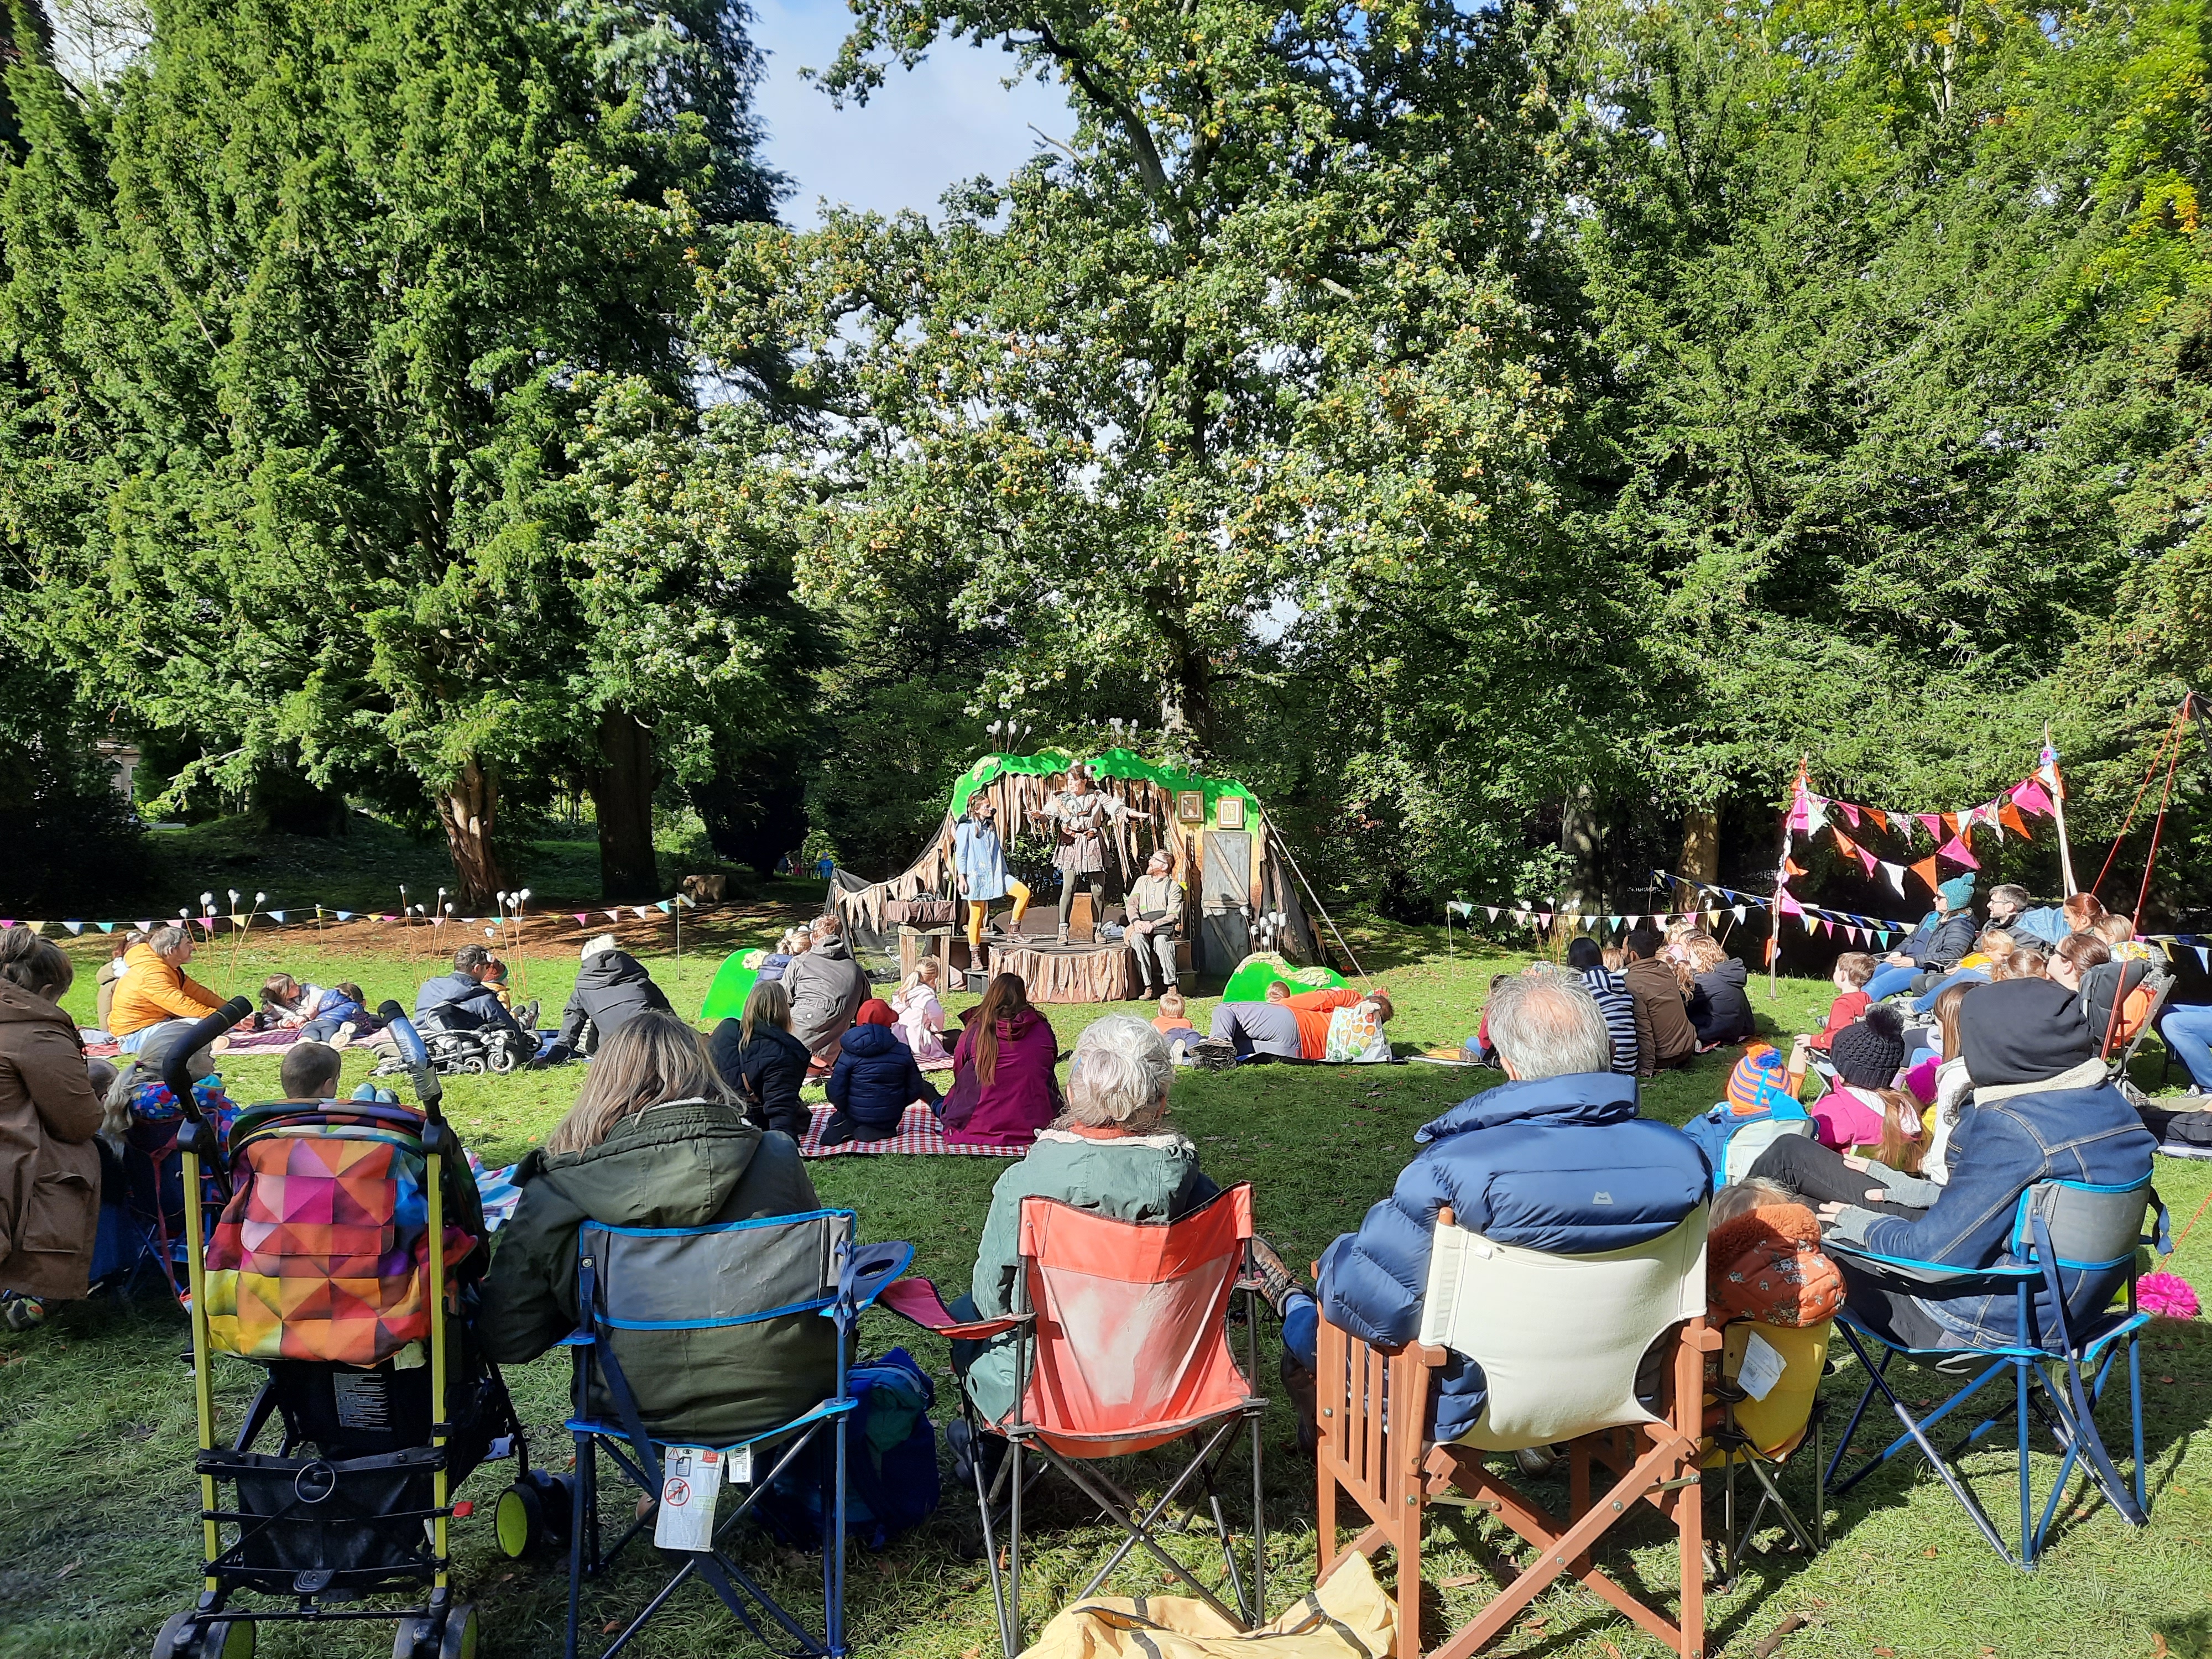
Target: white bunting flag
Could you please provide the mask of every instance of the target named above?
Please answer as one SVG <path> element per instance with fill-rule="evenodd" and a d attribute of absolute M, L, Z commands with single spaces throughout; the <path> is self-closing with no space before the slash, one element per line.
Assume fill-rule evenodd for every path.
<path fill-rule="evenodd" d="M 1885 860 L 1879 860 L 1886 877 L 1896 889 L 1900 896 L 1906 896 L 1904 880 L 1905 868 L 1903 865 Z"/>
<path fill-rule="evenodd" d="M 1494 923 L 1497 920 L 1499 914 L 1499 908 L 1492 906 L 1484 906 L 1489 921 Z"/>

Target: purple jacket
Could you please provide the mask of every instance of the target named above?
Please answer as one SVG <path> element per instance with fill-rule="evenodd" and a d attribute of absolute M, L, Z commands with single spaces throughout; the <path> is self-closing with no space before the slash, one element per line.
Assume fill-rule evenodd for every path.
<path fill-rule="evenodd" d="M 992 1083 L 981 1085 L 975 1071 L 973 1024 L 963 1030 L 954 1050 L 955 1081 L 942 1106 L 945 1141 L 954 1144 L 1024 1146 L 1062 1113 L 1063 1106 L 1056 1078 L 1057 1038 L 1047 1019 L 1027 1008 L 1008 1021 L 1000 1021 L 998 1051 Z"/>

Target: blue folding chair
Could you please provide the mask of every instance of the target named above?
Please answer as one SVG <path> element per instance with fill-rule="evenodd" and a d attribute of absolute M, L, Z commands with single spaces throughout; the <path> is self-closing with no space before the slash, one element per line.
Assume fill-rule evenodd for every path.
<path fill-rule="evenodd" d="M 642 1418 L 615 1348 L 616 1332 L 722 1328 L 809 1311 L 836 1322 L 835 1392 L 798 1417 L 718 1448 L 726 1455 L 767 1442 L 771 1466 L 759 1472 L 745 1499 L 716 1523 L 708 1549 L 667 1552 L 682 1559 L 680 1567 L 601 1656 L 612 1659 L 689 1579 L 697 1576 L 754 1636 L 775 1650 L 763 1617 L 791 1640 L 790 1654 L 839 1659 L 848 1652 L 843 1627 L 848 1424 L 859 1402 L 848 1386 L 852 1333 L 860 1315 L 911 1262 L 914 1249 L 902 1242 L 854 1247 L 853 1211 L 821 1210 L 803 1214 L 690 1228 L 652 1229 L 586 1224 L 579 1235 L 580 1330 L 567 1341 L 574 1356 L 574 1414 L 566 1425 L 576 1442 L 566 1656 L 576 1659 L 582 1580 L 604 1572 L 626 1546 L 653 1526 L 663 1488 L 663 1449 L 684 1443 L 659 1436 Z M 725 1551 L 724 1541 L 773 1483 L 825 1433 L 833 1439 L 836 1491 L 823 1507 L 824 1634 L 817 1640 Z M 599 1522 L 597 1455 L 601 1450 L 649 1502 L 612 1547 L 602 1550 Z M 592 1399 L 603 1390 L 616 1409 L 611 1423 L 592 1415 Z"/>
<path fill-rule="evenodd" d="M 2015 1334 L 2007 1346 L 1912 1349 L 1870 1328 L 1845 1308 L 1835 1323 L 1867 1373 L 1867 1385 L 1828 1465 L 1829 1490 L 1839 1496 L 1911 1445 L 1917 1448 L 1968 1513 L 1989 1544 L 2009 1565 L 2032 1569 L 2043 1552 L 2058 1504 L 2078 1465 L 2124 1519 L 2138 1527 L 2148 1522 L 2138 1338 L 2148 1318 L 2136 1307 L 2137 1250 L 2145 1243 L 2169 1254 L 2166 1212 L 2146 1177 L 2123 1187 L 2053 1179 L 2030 1186 L 2017 1203 L 2005 1261 L 1977 1270 L 1883 1256 L 1832 1239 L 1826 1247 L 1904 1295 L 2010 1295 L 2015 1307 Z M 2009 1416 L 2015 1420 L 2021 1543 L 2016 1558 L 1954 1466 L 1956 1460 Z M 2094 1416 L 2121 1349 L 2127 1356 L 2132 1476 L 2124 1480 L 2102 1443 Z M 1979 1369 L 1970 1382 L 1925 1417 L 1916 1418 L 1887 1379 L 1888 1368 L 1897 1358 L 1953 1376 Z M 1876 1391 L 1885 1397 L 1905 1431 L 1839 1482 L 1836 1477 Z M 2013 1399 L 1947 1450 L 1939 1450 L 1929 1432 L 2008 1372 L 2014 1382 Z M 2063 1456 L 2039 1518 L 2035 1516 L 2028 1455 L 2031 1416 L 2049 1431 Z M 2147 1210 L 2156 1215 L 2152 1234 L 2141 1231 Z M 2046 1322 L 2038 1304 L 2040 1291 L 2053 1311 Z"/>

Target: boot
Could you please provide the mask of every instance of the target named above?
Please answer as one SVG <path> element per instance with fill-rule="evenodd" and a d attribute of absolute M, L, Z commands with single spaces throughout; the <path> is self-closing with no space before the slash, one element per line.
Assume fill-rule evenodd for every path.
<path fill-rule="evenodd" d="M 1057 928 L 1057 943 L 1063 946 L 1069 943 L 1069 926 L 1064 923 Z"/>

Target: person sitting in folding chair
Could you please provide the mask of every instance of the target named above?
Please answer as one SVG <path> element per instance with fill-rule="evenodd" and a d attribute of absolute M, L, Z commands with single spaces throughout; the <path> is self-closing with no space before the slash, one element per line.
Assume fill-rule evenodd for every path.
<path fill-rule="evenodd" d="M 692 1228 L 812 1212 L 818 1201 L 792 1139 L 754 1127 L 729 1097 L 693 1030 L 672 1012 L 644 1011 L 621 1027 L 594 1057 L 579 1098 L 542 1147 L 526 1155 L 514 1173 L 521 1195 L 500 1240 L 483 1286 L 478 1336 L 494 1363 L 520 1364 L 537 1358 L 578 1328 L 578 1234 L 585 1225 Z M 811 1311 L 731 1328 L 672 1334 L 625 1332 L 622 1357 L 644 1417 L 674 1439 L 717 1446 L 787 1420 L 818 1401 L 835 1382 L 835 1330 Z"/>
<path fill-rule="evenodd" d="M 1703 1153 L 1675 1127 L 1639 1116 L 1638 1079 L 1611 1072 L 1611 1039 L 1605 1018 L 1580 977 L 1554 971 L 1510 976 L 1492 990 L 1486 1030 L 1510 1081 L 1467 1100 L 1416 1132 L 1421 1152 L 1401 1174 L 1392 1195 L 1371 1207 L 1357 1233 L 1339 1237 L 1320 1262 L 1322 1316 L 1363 1341 L 1394 1349 L 1413 1340 L 1419 1326 L 1436 1217 L 1449 1206 L 1462 1227 L 1502 1243 L 1574 1255 L 1642 1245 L 1678 1226 L 1709 1194 L 1710 1173 Z M 1466 1432 L 1482 1414 L 1486 1387 L 1480 1369 L 1455 1353 L 1443 1370 L 1434 1407 L 1434 1437 L 1448 1442 Z M 1520 1460 L 1533 1473 L 1547 1460 L 1534 1453 Z"/>
<path fill-rule="evenodd" d="M 1861 1337 L 1889 1351 L 1940 1364 L 1980 1351 L 1995 1358 L 1958 1401 L 2009 1367 L 2019 1371 L 2022 1563 L 2031 1565 L 2050 1522 L 2030 1526 L 2026 1443 L 2032 1370 L 2055 1361 L 2074 1376 L 2070 1401 L 2051 1389 L 2045 1420 L 2061 1424 L 2068 1467 L 2084 1458 L 2115 1508 L 2138 1525 L 2143 1518 L 2139 1428 L 2136 1491 L 2130 1494 L 2103 1454 L 2078 1374 L 2096 1352 L 2073 1352 L 2066 1334 L 2077 1328 L 2097 1352 L 2132 1334 L 2132 1321 L 2113 1325 L 2104 1311 L 2132 1272 L 2156 1142 L 2098 1059 L 2100 1037 L 2071 988 L 2052 980 L 2025 979 L 1978 987 L 1968 993 L 1958 1012 L 1963 1058 L 1974 1085 L 1973 1103 L 1952 1133 L 1948 1184 L 1929 1190 L 1933 1204 L 1915 1220 L 1850 1204 L 1823 1204 L 1827 1248 L 1847 1283 L 1844 1334 L 1867 1360 Z M 1851 1421 L 1853 1430 L 1879 1387 L 1908 1432 L 1835 1490 L 1841 1491 L 1910 1443 L 1919 1443 L 2000 1556 L 2013 1559 L 1978 1504 L 1877 1372 Z M 2076 1202 L 2112 1211 L 2085 1224 L 2100 1240 L 2063 1239 L 2054 1260 L 2033 1231 L 2051 1204 L 2063 1224 Z"/>
<path fill-rule="evenodd" d="M 926 1280 L 908 1280 L 884 1293 L 884 1306 L 951 1338 L 969 1419 L 949 1430 L 960 1475 L 976 1488 L 1006 1654 L 1019 1651 L 1022 1492 L 1047 1465 L 1059 1469 L 1128 1534 L 1080 1595 L 1088 1595 L 1139 1545 L 1222 1616 L 1249 1628 L 1264 1606 L 1264 1522 L 1259 1511 L 1261 1399 L 1228 1344 L 1225 1313 L 1232 1293 L 1246 1294 L 1246 1367 L 1257 1368 L 1256 1299 L 1271 1277 L 1287 1302 L 1303 1302 L 1310 1351 L 1312 1302 L 1290 1291 L 1278 1256 L 1252 1236 L 1249 1185 L 1221 1189 L 1199 1169 L 1195 1147 L 1165 1123 L 1175 1066 L 1163 1036 L 1142 1019 L 1115 1014 L 1095 1022 L 1079 1037 L 1070 1067 L 1066 1110 L 996 1182 L 969 1295 L 945 1307 Z M 1194 1480 L 1206 1490 L 1237 1609 L 1233 1611 L 1164 1552 L 1152 1534 L 1161 1516 Z M 1213 1482 L 1240 1424 L 1249 1428 L 1256 1546 L 1249 1580 L 1241 1576 Z M 1098 1469 L 1095 1462 L 1188 1438 L 1196 1454 L 1149 1510 L 1137 1504 Z M 996 1563 L 1000 1522 L 1010 1552 L 1003 1582 Z"/>

